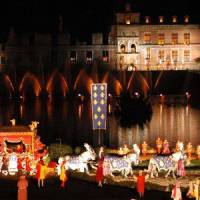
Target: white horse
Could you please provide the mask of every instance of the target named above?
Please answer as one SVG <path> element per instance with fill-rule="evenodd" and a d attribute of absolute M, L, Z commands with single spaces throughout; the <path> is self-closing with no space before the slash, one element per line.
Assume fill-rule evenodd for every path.
<path fill-rule="evenodd" d="M 166 173 L 165 177 L 167 178 L 171 172 L 174 179 L 175 177 L 176 179 L 175 173 L 177 169 L 178 165 L 178 161 L 181 159 L 186 160 L 187 157 L 186 156 L 183 151 L 178 151 L 180 152 L 173 153 L 172 155 L 168 156 L 156 156 L 150 159 L 147 172 L 150 172 L 150 177 L 153 178 L 154 178 L 154 174 L 157 178 L 158 176 L 160 171 L 165 171 Z"/>
<path fill-rule="evenodd" d="M 85 143 L 84 146 L 86 149 L 86 151 L 81 154 L 77 156 L 70 156 L 60 157 L 58 161 L 58 165 L 57 170 L 58 170 L 58 174 L 60 174 L 61 164 L 64 162 L 62 161 L 66 161 L 65 164 L 65 169 L 73 170 L 77 170 L 81 172 L 84 172 L 89 173 L 88 164 L 89 161 L 91 160 L 95 160 L 96 156 L 96 154 L 92 147 L 89 144 Z"/>
<path fill-rule="evenodd" d="M 105 157 L 104 161 L 110 164 L 110 169 L 109 169 L 111 177 L 112 176 L 114 176 L 113 173 L 116 172 L 120 173 L 125 177 L 126 177 L 130 174 L 131 175 L 133 174 L 132 167 L 132 162 L 134 165 L 138 165 L 139 163 L 139 158 L 140 150 L 137 144 L 134 144 L 133 147 L 134 153 L 130 153 L 121 157 L 117 156 L 105 156 Z"/>

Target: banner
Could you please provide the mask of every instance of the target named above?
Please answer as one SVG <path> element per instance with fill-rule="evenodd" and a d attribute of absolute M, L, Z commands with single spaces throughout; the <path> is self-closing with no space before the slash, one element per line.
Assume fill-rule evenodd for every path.
<path fill-rule="evenodd" d="M 107 113 L 107 84 L 105 83 L 98 83 L 96 84 L 92 84 L 91 91 L 91 98 L 92 112 L 93 130 L 98 129 L 106 129 Z"/>

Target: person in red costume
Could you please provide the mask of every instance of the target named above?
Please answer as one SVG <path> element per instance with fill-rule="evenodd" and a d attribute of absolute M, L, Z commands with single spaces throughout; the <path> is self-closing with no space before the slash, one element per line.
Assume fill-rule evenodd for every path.
<path fill-rule="evenodd" d="M 17 184 L 18 188 L 18 200 L 27 200 L 28 196 L 27 188 L 28 186 L 28 182 L 25 176 L 23 174 L 22 177 L 21 175 Z"/>
<path fill-rule="evenodd" d="M 29 157 L 26 157 L 25 161 L 26 165 L 26 172 L 29 174 L 31 170 L 31 161 Z"/>
<path fill-rule="evenodd" d="M 17 145 L 17 153 L 21 153 L 19 154 L 23 153 L 23 148 L 21 144 L 19 145 Z"/>
<path fill-rule="evenodd" d="M 103 175 L 103 159 L 102 159 L 98 161 L 98 166 L 96 174 L 96 180 L 98 184 L 99 187 L 102 187 Z"/>
<path fill-rule="evenodd" d="M 99 187 L 102 187 L 103 177 L 103 173 L 104 169 L 103 171 L 104 156 L 104 151 L 103 147 L 100 147 L 99 155 L 99 159 L 98 164 L 96 175 L 96 180 L 98 184 Z"/>
<path fill-rule="evenodd" d="M 41 169 L 44 164 L 43 159 L 42 161 L 42 157 L 38 162 L 36 166 L 36 178 L 38 181 L 38 187 L 40 187 L 40 186 L 41 178 L 40 180 L 41 176 Z"/>
<path fill-rule="evenodd" d="M 23 170 L 22 162 L 22 158 L 18 157 L 17 163 L 17 167 L 18 171 L 19 172 Z"/>
<path fill-rule="evenodd" d="M 139 170 L 139 175 L 136 177 L 135 175 L 134 178 L 136 181 L 136 188 L 140 198 L 143 198 L 145 189 L 145 182 L 148 178 L 149 177 L 148 173 L 145 177 L 145 175 L 143 175 L 143 171 L 141 170 Z"/>
<path fill-rule="evenodd" d="M 180 186 L 180 184 L 181 183 L 177 182 L 176 183 L 172 190 L 171 197 L 173 200 L 182 200 L 182 194 Z"/>

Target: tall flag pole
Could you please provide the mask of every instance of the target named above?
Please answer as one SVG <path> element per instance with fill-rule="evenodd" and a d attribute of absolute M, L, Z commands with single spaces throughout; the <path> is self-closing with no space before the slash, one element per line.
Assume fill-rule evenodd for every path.
<path fill-rule="evenodd" d="M 97 84 L 92 84 L 91 89 L 91 100 L 92 110 L 92 114 L 93 130 L 99 130 L 99 138 L 100 136 L 100 130 L 106 130 L 107 114 L 107 84 L 105 83 L 95 83 Z M 100 144 L 100 141 L 99 142 Z"/>

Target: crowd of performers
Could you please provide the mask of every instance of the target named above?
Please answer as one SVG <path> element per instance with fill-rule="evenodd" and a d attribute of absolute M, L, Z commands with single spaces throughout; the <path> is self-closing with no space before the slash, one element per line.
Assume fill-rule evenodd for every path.
<path fill-rule="evenodd" d="M 156 148 L 154 149 L 153 149 L 150 147 L 149 146 L 145 140 L 141 145 L 141 152 L 143 157 L 145 157 L 148 155 L 146 154 L 151 154 L 155 153 L 159 155 L 170 155 L 171 153 L 178 152 L 181 150 L 185 150 L 184 151 L 187 155 L 188 158 L 192 158 L 192 154 L 195 155 L 196 153 L 197 158 L 200 159 L 200 145 L 197 145 L 196 149 L 189 141 L 188 145 L 187 143 L 185 149 L 180 149 L 184 147 L 180 146 L 182 145 L 182 142 L 178 141 L 177 142 L 175 147 L 174 148 L 170 147 L 170 146 L 169 142 L 165 139 L 166 140 L 163 140 L 159 137 L 158 137 L 155 144 Z M 124 146 L 119 148 L 119 154 L 127 154 L 130 150 L 125 143 Z"/>
<path fill-rule="evenodd" d="M 48 165 L 45 163 L 44 159 L 48 154 L 47 150 L 41 142 L 40 144 L 40 138 L 38 138 L 35 145 L 37 146 L 35 154 L 33 158 L 29 148 L 26 148 L 26 152 L 24 152 L 24 148 L 21 146 L 17 146 L 17 160 L 15 160 L 15 165 L 17 165 L 17 169 L 18 173 L 21 172 L 25 173 L 28 175 L 35 175 L 36 179 L 37 179 L 38 187 L 44 187 L 44 183 L 47 173 L 51 172 L 55 173 L 58 165 L 56 162 L 49 162 Z M 191 158 L 193 153 L 194 153 L 194 149 L 191 143 L 187 143 L 185 150 L 183 143 L 178 140 L 175 147 L 172 151 L 167 140 L 162 141 L 160 138 L 157 138 L 156 143 L 156 151 L 157 155 L 168 155 L 173 152 L 177 152 L 182 151 L 186 152 L 189 158 Z M 104 148 L 100 146 L 100 148 L 97 160 L 96 181 L 100 188 L 106 182 L 106 178 L 110 175 L 110 164 L 105 158 Z M 136 187 L 139 195 L 141 198 L 144 194 L 145 182 L 149 177 L 148 173 L 144 173 L 141 169 L 137 176 L 132 176 L 136 181 Z M 60 187 L 64 188 L 66 183 L 68 179 L 65 165 L 67 161 L 65 159 L 60 166 L 60 171 L 59 175 L 60 183 Z M 198 179 L 189 183 L 189 190 L 187 195 L 192 198 L 194 197 L 199 200 L 199 198 L 197 198 L 199 189 L 199 183 Z M 184 161 L 180 159 L 177 164 L 178 165 L 176 173 L 177 177 L 183 177 L 186 175 Z M 178 182 L 174 187 L 172 191 L 172 198 L 175 199 L 180 200 L 181 191 L 180 190 L 180 185 Z M 7 154 L 11 154 L 7 152 L 2 156 L 2 161 L 1 172 L 8 170 L 8 159 Z M 148 144 L 144 141 L 141 146 L 141 152 L 143 157 L 147 156 L 148 150 Z M 130 149 L 126 145 L 120 150 L 124 153 L 129 153 Z M 200 158 L 200 144 L 195 151 L 199 160 Z M 43 154 L 38 154 L 38 150 L 44 148 Z M 179 194 L 179 197 L 176 196 Z"/>

